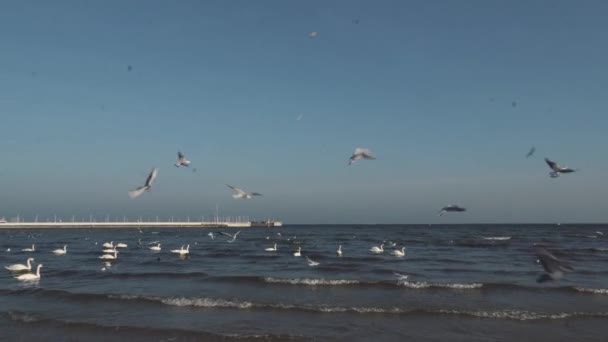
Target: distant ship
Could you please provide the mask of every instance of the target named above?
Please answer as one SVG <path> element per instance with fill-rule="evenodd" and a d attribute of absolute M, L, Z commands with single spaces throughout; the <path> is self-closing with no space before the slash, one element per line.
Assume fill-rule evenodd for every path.
<path fill-rule="evenodd" d="M 251 227 L 280 227 L 284 224 L 280 221 L 276 221 L 272 220 L 267 219 L 269 220 L 259 221 L 252 221 L 251 223 Z"/>

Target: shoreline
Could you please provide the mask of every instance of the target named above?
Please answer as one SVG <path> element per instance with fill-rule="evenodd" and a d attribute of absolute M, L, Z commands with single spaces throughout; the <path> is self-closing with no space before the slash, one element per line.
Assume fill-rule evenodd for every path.
<path fill-rule="evenodd" d="M 0 223 L 0 229 L 49 229 L 56 228 L 79 229 L 122 229 L 145 228 L 230 228 L 245 228 L 256 227 L 250 222 L 17 222 L 8 222 L 6 223 Z"/>

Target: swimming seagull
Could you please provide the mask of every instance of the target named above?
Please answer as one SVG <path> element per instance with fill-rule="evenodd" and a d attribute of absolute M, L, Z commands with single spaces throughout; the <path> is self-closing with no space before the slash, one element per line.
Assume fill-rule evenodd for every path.
<path fill-rule="evenodd" d="M 553 171 L 549 173 L 552 178 L 556 178 L 560 176 L 560 174 L 565 173 L 572 173 L 578 171 L 578 170 L 567 167 L 562 167 L 558 164 L 557 163 L 552 161 L 545 157 L 545 161 L 548 165 Z"/>
<path fill-rule="evenodd" d="M 535 250 L 535 254 L 545 270 L 546 274 L 541 275 L 537 280 L 538 284 L 550 280 L 558 280 L 563 277 L 563 272 L 570 272 L 574 271 L 573 267 L 569 264 L 561 260 L 556 257 L 551 253 L 544 248 L 538 246 Z"/>
<path fill-rule="evenodd" d="M 526 155 L 526 158 L 528 158 L 532 156 L 535 152 L 535 147 L 532 147 Z"/>
<path fill-rule="evenodd" d="M 362 159 L 372 160 L 376 159 L 376 158 L 369 149 L 361 148 L 355 148 L 353 155 L 349 158 L 349 161 L 348 165 L 350 165 L 356 161 Z"/>
<path fill-rule="evenodd" d="M 306 257 L 306 259 L 308 263 L 308 265 L 312 267 L 320 265 L 320 263 L 312 260 L 308 257 Z"/>
<path fill-rule="evenodd" d="M 184 155 L 184 154 L 179 151 L 178 152 L 178 162 L 174 165 L 177 167 L 183 166 L 188 167 L 191 163 L 191 161 L 187 160 Z"/>
<path fill-rule="evenodd" d="M 237 237 L 240 232 L 241 231 L 239 231 L 234 234 L 224 233 L 226 232 L 221 232 L 219 233 L 225 236 L 227 236 L 233 239 L 229 240 L 226 241 L 231 243 L 235 241 Z"/>
<path fill-rule="evenodd" d="M 248 193 L 240 189 L 227 184 L 226 184 L 229 188 L 235 191 L 235 192 L 236 193 L 231 196 L 235 199 L 251 199 L 256 196 L 262 196 L 262 194 L 256 192 Z"/>
<path fill-rule="evenodd" d="M 441 216 L 446 212 L 465 212 L 467 209 L 463 207 L 461 207 L 457 205 L 452 204 L 444 207 L 439 211 L 438 215 Z"/>
<path fill-rule="evenodd" d="M 137 188 L 135 190 L 129 191 L 129 197 L 133 199 L 134 198 L 138 197 L 144 193 L 145 191 L 149 191 L 152 187 L 153 182 L 157 176 L 158 170 L 157 168 L 153 168 L 148 177 L 146 180 L 145 185 Z"/>

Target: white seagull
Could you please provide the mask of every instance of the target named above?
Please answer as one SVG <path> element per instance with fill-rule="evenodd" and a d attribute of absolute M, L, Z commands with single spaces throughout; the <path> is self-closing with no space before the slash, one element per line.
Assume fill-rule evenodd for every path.
<path fill-rule="evenodd" d="M 262 196 L 262 194 L 256 192 L 248 193 L 240 189 L 227 184 L 226 185 L 235 192 L 232 196 L 235 199 L 251 199 L 256 196 Z"/>
<path fill-rule="evenodd" d="M 209 231 L 208 236 L 210 236 L 212 240 L 216 237 L 215 236 L 213 233 L 214 232 L 210 232 Z"/>
<path fill-rule="evenodd" d="M 271 247 L 265 248 L 265 251 L 272 252 L 276 252 L 277 250 L 277 245 L 275 242 L 274 247 Z"/>
<path fill-rule="evenodd" d="M 53 254 L 58 255 L 63 255 L 67 253 L 67 245 L 64 245 L 63 249 L 56 249 L 52 251 Z"/>
<path fill-rule="evenodd" d="M 44 264 L 38 264 L 37 268 L 36 269 L 36 273 L 28 273 L 20 275 L 16 277 L 15 278 L 22 281 L 32 281 L 39 280 L 40 278 L 40 270 L 43 265 Z"/>
<path fill-rule="evenodd" d="M 537 280 L 538 284 L 550 280 L 560 280 L 563 276 L 564 272 L 572 272 L 574 269 L 570 264 L 563 261 L 554 256 L 554 255 L 542 247 L 538 247 L 535 251 L 535 254 L 545 270 L 546 273 L 540 276 Z"/>
<path fill-rule="evenodd" d="M 231 240 L 227 240 L 227 242 L 231 243 L 235 241 L 237 237 L 240 232 L 241 231 L 239 231 L 234 234 L 224 233 L 226 232 L 220 232 L 220 234 L 231 238 Z"/>
<path fill-rule="evenodd" d="M 298 247 L 298 250 L 292 254 L 296 257 L 300 257 L 301 255 L 301 247 Z"/>
<path fill-rule="evenodd" d="M 403 248 L 401 250 L 397 249 L 393 250 L 391 254 L 394 256 L 399 257 L 403 257 L 405 254 L 405 247 L 401 247 Z"/>
<path fill-rule="evenodd" d="M 32 244 L 31 248 L 26 248 L 22 249 L 22 251 L 27 252 L 33 252 L 37 251 L 35 249 L 35 244 Z"/>
<path fill-rule="evenodd" d="M 187 160 L 184 155 L 184 154 L 179 151 L 178 152 L 178 162 L 174 165 L 177 167 L 183 166 L 188 167 L 191 163 L 191 161 Z"/>
<path fill-rule="evenodd" d="M 563 167 L 556 163 L 556 162 L 552 161 L 545 157 L 545 161 L 547 164 L 552 170 L 549 174 L 552 178 L 556 178 L 560 176 L 560 174 L 572 173 L 578 171 L 577 169 L 573 169 L 568 167 Z"/>
<path fill-rule="evenodd" d="M 372 248 L 371 247 L 369 251 L 375 254 L 380 254 L 384 252 L 383 246 L 385 245 L 383 244 L 381 244 L 380 247 L 374 246 Z"/>
<path fill-rule="evenodd" d="M 155 251 L 161 251 L 161 245 L 160 243 L 156 246 L 149 247 L 150 250 Z"/>
<path fill-rule="evenodd" d="M 5 270 L 6 269 L 10 271 L 27 271 L 31 270 L 31 262 L 32 262 L 36 259 L 32 258 L 28 258 L 26 262 L 27 266 L 22 264 L 14 264 L 9 266 L 5 266 Z"/>
<path fill-rule="evenodd" d="M 129 197 L 133 199 L 134 198 L 138 197 L 144 193 L 145 191 L 149 191 L 152 187 L 153 182 L 157 176 L 158 170 L 157 168 L 153 168 L 148 177 L 146 180 L 145 185 L 137 188 L 135 190 L 129 191 Z"/>
<path fill-rule="evenodd" d="M 317 266 L 321 263 L 312 260 L 308 257 L 306 257 L 307 261 L 309 266 L 313 267 L 316 266 Z"/>
<path fill-rule="evenodd" d="M 350 165 L 356 161 L 362 159 L 372 160 L 376 159 L 376 158 L 369 149 L 361 148 L 355 148 L 355 150 L 353 154 L 349 159 L 349 161 L 348 165 Z"/>

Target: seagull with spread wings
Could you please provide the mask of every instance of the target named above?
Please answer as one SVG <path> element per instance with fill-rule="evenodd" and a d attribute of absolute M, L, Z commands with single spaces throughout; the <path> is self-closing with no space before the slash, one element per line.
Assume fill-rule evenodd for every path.
<path fill-rule="evenodd" d="M 547 164 L 552 170 L 549 174 L 552 178 L 556 178 L 560 176 L 560 174 L 572 173 L 578 171 L 577 169 L 573 169 L 568 167 L 563 167 L 556 163 L 556 162 L 552 161 L 545 157 L 545 161 Z"/>
<path fill-rule="evenodd" d="M 444 207 L 439 211 L 438 215 L 441 216 L 446 212 L 465 212 L 467 209 L 463 207 L 458 206 L 458 205 L 453 204 Z"/>
<path fill-rule="evenodd" d="M 177 167 L 183 166 L 188 167 L 191 163 L 191 161 L 187 160 L 184 155 L 181 151 L 178 151 L 178 162 L 174 165 Z"/>
<path fill-rule="evenodd" d="M 347 165 L 350 165 L 356 161 L 362 159 L 372 160 L 376 159 L 376 158 L 369 149 L 361 148 L 355 148 L 355 150 L 353 154 L 349 159 L 349 164 Z"/>
<path fill-rule="evenodd" d="M 544 248 L 540 247 L 535 248 L 535 253 L 539 261 L 542 265 L 546 273 L 540 276 L 537 280 L 538 283 L 540 283 L 551 280 L 558 280 L 562 278 L 565 272 L 571 272 L 575 270 L 570 264 L 563 261 L 554 256 L 554 255 Z"/>
<path fill-rule="evenodd" d="M 227 240 L 227 242 L 231 243 L 235 241 L 238 235 L 241 231 L 239 231 L 234 234 L 227 233 L 223 232 L 218 232 L 223 235 L 231 238 L 231 240 Z"/>
<path fill-rule="evenodd" d="M 144 192 L 148 191 L 152 188 L 152 184 L 154 180 L 155 180 L 157 176 L 158 170 L 157 168 L 153 168 L 148 177 L 146 180 L 145 185 L 137 188 L 135 190 L 129 191 L 129 197 L 133 199 L 134 198 L 138 197 L 144 193 Z"/>
<path fill-rule="evenodd" d="M 262 194 L 255 192 L 248 193 L 240 189 L 227 184 L 225 185 L 227 186 L 235 192 L 232 196 L 233 198 L 238 199 L 251 199 L 256 196 L 262 196 Z"/>

